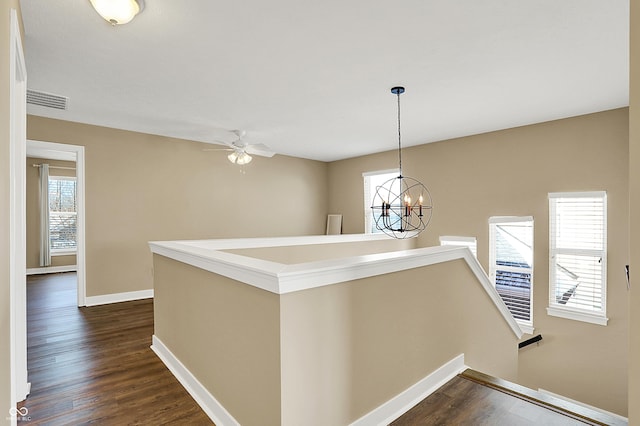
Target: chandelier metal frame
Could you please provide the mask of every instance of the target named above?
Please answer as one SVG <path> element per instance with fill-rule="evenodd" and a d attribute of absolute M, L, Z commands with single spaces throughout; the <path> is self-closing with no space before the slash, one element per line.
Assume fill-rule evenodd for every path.
<path fill-rule="evenodd" d="M 400 95 L 405 92 L 404 87 L 396 86 L 391 89 L 391 93 L 397 95 L 398 149 L 399 175 L 376 187 L 376 192 L 373 198 L 371 208 L 374 222 L 377 229 L 394 238 L 399 239 L 411 238 L 417 235 L 425 229 L 431 220 L 433 209 L 431 194 L 424 184 L 413 178 L 403 176 L 402 163 Z"/>

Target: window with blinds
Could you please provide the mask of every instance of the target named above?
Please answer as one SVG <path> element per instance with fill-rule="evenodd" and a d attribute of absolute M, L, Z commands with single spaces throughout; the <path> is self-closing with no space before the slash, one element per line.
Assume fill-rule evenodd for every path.
<path fill-rule="evenodd" d="M 48 185 L 49 191 L 49 236 L 51 252 L 53 254 L 74 251 L 76 247 L 77 214 L 76 207 L 76 177 L 50 176 Z"/>
<path fill-rule="evenodd" d="M 533 333 L 533 302 L 532 298 L 533 274 L 533 217 L 510 217 L 493 217 L 489 219 L 490 236 L 490 266 L 489 275 L 503 301 L 524 332 Z"/>
<path fill-rule="evenodd" d="M 549 193 L 550 236 L 549 249 L 550 258 L 549 265 L 550 281 L 548 314 L 556 316 L 606 325 L 606 275 L 607 205 L 606 192 L 578 192 L 574 193 Z"/>

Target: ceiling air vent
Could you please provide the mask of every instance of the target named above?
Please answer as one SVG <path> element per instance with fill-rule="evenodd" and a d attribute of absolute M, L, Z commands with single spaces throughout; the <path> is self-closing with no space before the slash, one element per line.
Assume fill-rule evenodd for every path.
<path fill-rule="evenodd" d="M 67 97 L 62 96 L 44 92 L 27 89 L 27 103 L 29 104 L 41 106 L 54 109 L 65 110 L 67 109 L 68 99 Z"/>

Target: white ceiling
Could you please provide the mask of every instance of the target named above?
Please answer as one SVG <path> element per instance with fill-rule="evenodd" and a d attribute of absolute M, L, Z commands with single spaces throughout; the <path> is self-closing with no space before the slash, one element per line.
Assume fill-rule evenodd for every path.
<path fill-rule="evenodd" d="M 246 0 L 224 1 L 200 0 L 146 0 L 145 10 L 129 24 L 112 28 L 93 10 L 88 0 L 21 0 L 26 37 L 25 44 L 29 88 L 70 97 L 67 112 L 29 105 L 31 114 L 91 124 L 207 142 L 224 137 L 223 129 L 242 129 L 248 131 L 248 141 L 265 143 L 279 154 L 329 161 L 397 148 L 396 97 L 389 92 L 392 85 L 404 85 L 408 91 L 401 97 L 403 147 L 621 107 L 628 105 L 628 0 L 346 0 Z"/>

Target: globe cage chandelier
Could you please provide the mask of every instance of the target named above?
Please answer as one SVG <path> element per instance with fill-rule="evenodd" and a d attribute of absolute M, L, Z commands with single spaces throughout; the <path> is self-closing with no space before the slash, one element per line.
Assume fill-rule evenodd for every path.
<path fill-rule="evenodd" d="M 374 222 L 377 229 L 394 238 L 399 239 L 410 238 L 416 236 L 426 228 L 431 219 L 433 210 L 430 192 L 422 183 L 415 179 L 403 176 L 402 165 L 401 131 L 400 110 L 400 95 L 406 90 L 399 86 L 391 88 L 391 93 L 397 95 L 398 148 L 399 176 L 391 179 L 376 187 L 376 192 L 373 199 L 371 208 Z"/>

